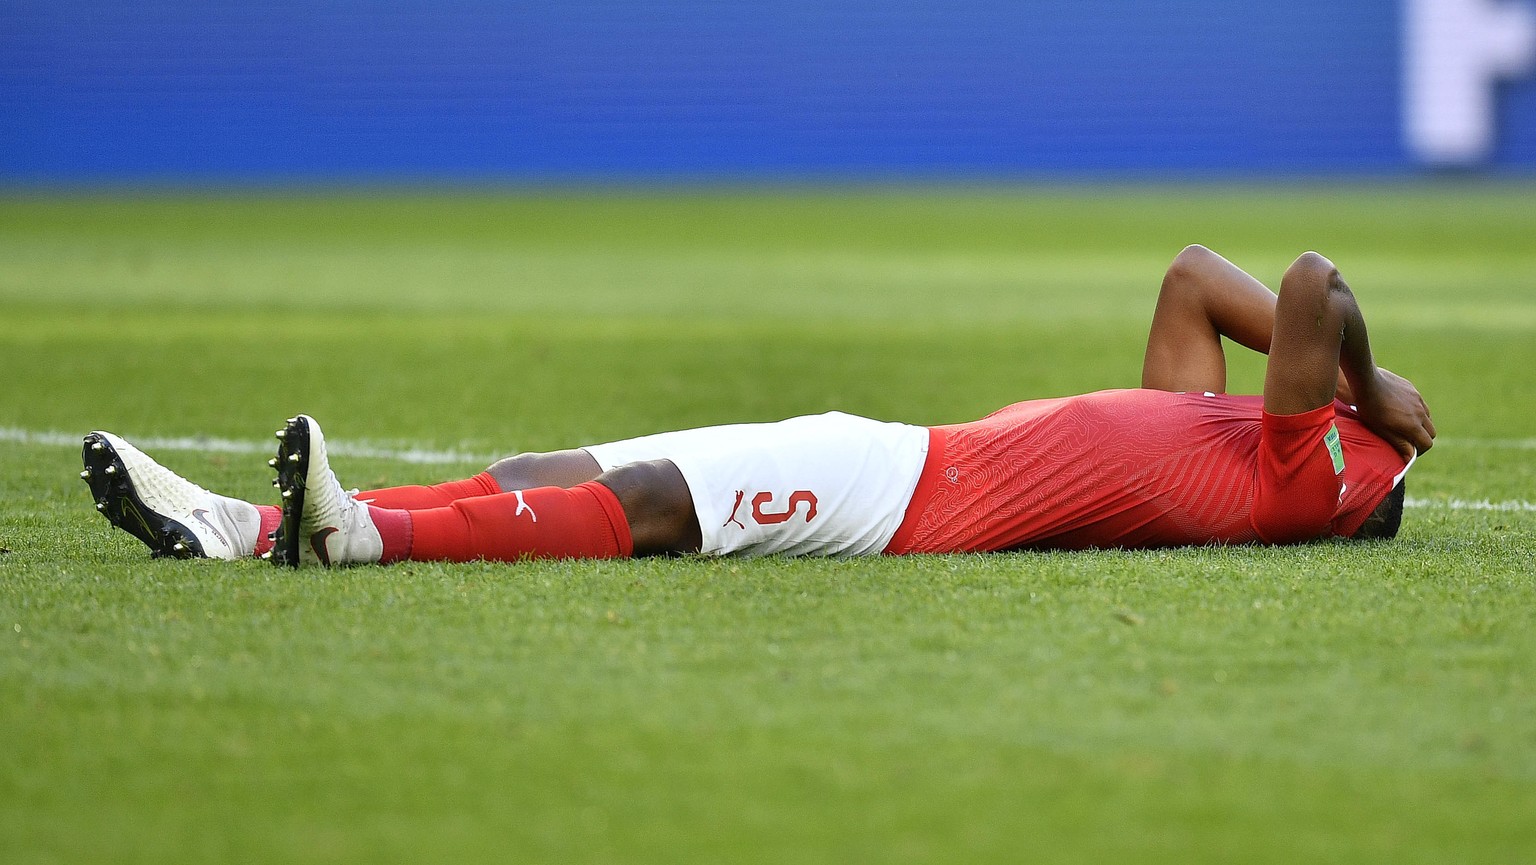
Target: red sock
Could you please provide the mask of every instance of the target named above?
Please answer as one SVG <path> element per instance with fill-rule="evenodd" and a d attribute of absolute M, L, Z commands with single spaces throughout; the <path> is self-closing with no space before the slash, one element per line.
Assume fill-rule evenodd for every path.
<path fill-rule="evenodd" d="M 404 486 L 361 492 L 356 496 L 359 500 L 380 508 L 416 510 L 445 507 L 460 499 L 498 494 L 502 492 L 500 486 L 488 472 L 483 472 L 467 479 L 427 486 Z"/>
<path fill-rule="evenodd" d="M 275 531 L 281 519 L 281 509 L 276 506 L 256 505 L 261 518 L 254 554 L 259 556 L 264 554 L 273 548 L 274 544 L 270 537 L 271 533 Z"/>
<path fill-rule="evenodd" d="M 604 558 L 627 557 L 633 554 L 633 543 L 627 519 L 614 493 L 600 483 L 588 482 L 569 489 L 546 487 L 457 500 L 448 506 L 421 510 L 372 512 L 384 543 L 384 562 L 400 559 L 460 561 L 515 561 L 526 558 Z M 405 514 L 405 521 L 394 515 Z"/>

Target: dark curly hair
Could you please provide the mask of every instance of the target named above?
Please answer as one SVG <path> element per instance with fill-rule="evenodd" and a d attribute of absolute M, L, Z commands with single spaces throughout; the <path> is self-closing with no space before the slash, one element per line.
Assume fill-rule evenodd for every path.
<path fill-rule="evenodd" d="M 1351 537 L 1358 540 L 1388 540 L 1394 538 L 1399 531 L 1405 502 L 1405 480 L 1400 480 L 1368 517 L 1362 525 Z"/>

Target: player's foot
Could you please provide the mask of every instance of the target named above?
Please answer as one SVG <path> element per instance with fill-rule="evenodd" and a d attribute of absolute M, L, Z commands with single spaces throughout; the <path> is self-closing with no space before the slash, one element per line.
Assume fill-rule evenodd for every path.
<path fill-rule="evenodd" d="M 380 561 L 383 550 L 382 540 L 366 506 L 345 492 L 329 466 L 323 434 L 317 422 L 305 414 L 290 418 L 276 435 L 280 442 L 276 456 L 269 463 L 277 472 L 277 485 L 280 491 L 282 516 L 275 537 L 272 558 L 275 564 L 294 566 L 317 563 L 326 566 Z"/>
<path fill-rule="evenodd" d="M 123 439 L 109 432 L 95 431 L 84 437 L 82 478 L 88 484 L 97 509 L 115 527 L 127 531 L 148 546 L 154 557 L 234 559 L 253 555 L 262 520 L 256 507 L 250 503 L 209 492 L 172 472 Z"/>

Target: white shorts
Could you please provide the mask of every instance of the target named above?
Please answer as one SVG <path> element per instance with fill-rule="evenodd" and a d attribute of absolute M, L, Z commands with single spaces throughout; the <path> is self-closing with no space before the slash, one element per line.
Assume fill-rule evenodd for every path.
<path fill-rule="evenodd" d="M 627 463 L 664 459 L 674 462 L 690 489 L 702 535 L 702 552 L 709 554 L 854 556 L 881 553 L 899 528 L 926 458 L 930 432 L 924 427 L 878 421 L 837 412 L 770 423 L 727 425 L 659 434 L 583 448 L 605 471 Z"/>

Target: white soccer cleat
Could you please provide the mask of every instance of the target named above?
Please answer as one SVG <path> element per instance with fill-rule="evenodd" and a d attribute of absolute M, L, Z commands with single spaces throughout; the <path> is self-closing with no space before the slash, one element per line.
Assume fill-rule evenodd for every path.
<path fill-rule="evenodd" d="M 319 564 L 326 566 L 379 562 L 383 552 L 382 540 L 366 506 L 345 492 L 329 466 L 323 434 L 317 422 L 305 414 L 290 418 L 277 435 L 280 444 L 276 455 L 268 465 L 276 469 L 282 518 L 274 538 L 273 561 L 279 565 Z"/>
<path fill-rule="evenodd" d="M 262 520 L 256 507 L 250 503 L 210 492 L 164 467 L 125 440 L 109 432 L 95 431 L 85 437 L 82 453 L 84 469 L 79 476 L 89 485 L 96 509 L 115 527 L 125 530 L 146 544 L 154 557 L 234 559 L 253 555 Z"/>

